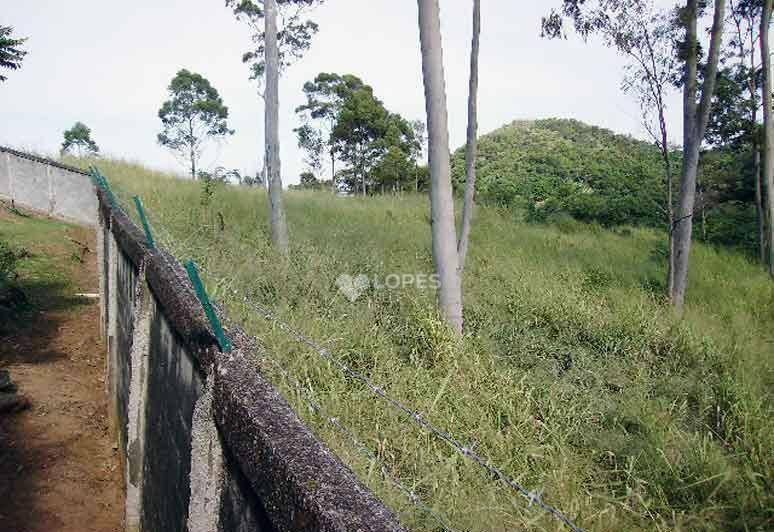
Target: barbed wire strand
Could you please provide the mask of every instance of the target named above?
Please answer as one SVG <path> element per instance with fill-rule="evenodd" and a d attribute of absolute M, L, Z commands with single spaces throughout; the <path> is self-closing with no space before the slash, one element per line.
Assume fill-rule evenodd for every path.
<path fill-rule="evenodd" d="M 412 490 L 401 483 L 389 465 L 379 459 L 377 455 L 337 418 L 328 415 L 320 404 L 316 401 L 311 392 L 275 359 L 265 355 L 265 351 L 261 351 L 262 359 L 270 362 L 297 391 L 309 407 L 323 419 L 333 426 L 351 442 L 354 447 L 372 463 L 378 466 L 383 476 L 389 480 L 411 503 L 430 516 L 447 532 L 457 532 L 441 514 L 435 511 Z M 171 247 L 175 241 L 169 232 L 159 224 L 154 224 L 154 230 L 161 236 L 160 240 L 165 244 Z M 119 207 L 128 213 L 129 205 L 119 195 Z M 146 209 L 146 214 L 156 219 L 160 218 Z M 120 193 L 129 194 L 126 190 L 116 186 Z M 201 272 L 205 273 L 203 267 Z"/>
<path fill-rule="evenodd" d="M 328 423 L 332 425 L 342 434 L 350 440 L 354 447 L 358 449 L 369 461 L 379 467 L 384 477 L 388 479 L 398 490 L 402 492 L 410 502 L 429 515 L 447 532 L 456 532 L 444 517 L 427 505 L 414 491 L 402 484 L 390 466 L 379 459 L 377 455 L 337 418 L 328 416 L 324 409 L 313 397 L 310 390 L 294 377 L 276 360 L 272 357 L 263 355 L 261 359 L 269 361 L 300 394 L 309 407 Z"/>
<path fill-rule="evenodd" d="M 246 296 L 240 294 L 236 289 L 232 288 L 233 295 L 242 299 L 245 304 L 251 307 L 266 319 L 272 322 L 299 342 L 306 345 L 322 357 L 337 367 L 345 374 L 362 383 L 373 393 L 395 409 L 402 412 L 411 419 L 426 430 L 447 443 L 460 454 L 476 463 L 527 499 L 530 507 L 534 505 L 552 515 L 562 522 L 574 532 L 585 532 L 566 516 L 562 511 L 543 500 L 543 490 L 531 491 L 477 453 L 469 446 L 464 445 L 450 433 L 437 427 L 428 421 L 419 413 L 402 402 L 393 398 L 385 392 L 383 388 L 371 382 L 366 376 L 350 367 L 336 357 L 327 349 L 321 346 L 312 339 L 283 321 L 271 311 L 265 308 Z M 203 265 L 199 265 L 200 270 L 206 275 L 221 285 L 226 286 L 226 281 L 211 273 Z M 156 229 L 163 224 L 156 224 Z"/>
<path fill-rule="evenodd" d="M 575 532 L 584 532 L 583 529 L 574 524 L 562 511 L 547 503 L 542 498 L 542 490 L 534 491 L 529 490 L 467 446 L 464 445 L 448 432 L 437 427 L 428 421 L 419 413 L 400 401 L 391 397 L 379 386 L 373 383 L 365 376 L 342 362 L 327 349 L 319 345 L 313 340 L 280 319 L 274 314 L 246 296 L 241 295 L 243 302 L 254 309 L 266 319 L 273 322 L 281 329 L 312 349 L 352 378 L 361 382 L 375 394 L 394 408 L 404 413 L 427 431 L 435 435 L 447 443 L 459 453 L 476 463 L 518 492 L 528 500 L 530 507 L 534 505 L 553 515 Z M 226 281 L 209 272 L 204 267 L 200 267 L 203 273 L 221 285 L 226 286 Z M 232 288 L 232 292 L 236 297 L 240 297 L 239 292 Z"/>

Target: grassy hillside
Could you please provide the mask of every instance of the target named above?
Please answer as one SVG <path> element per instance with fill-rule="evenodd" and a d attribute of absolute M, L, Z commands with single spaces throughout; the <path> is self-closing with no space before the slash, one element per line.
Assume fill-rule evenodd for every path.
<path fill-rule="evenodd" d="M 616 134 L 609 130 L 566 119 L 544 119 L 531 121 L 516 121 L 481 137 L 479 143 L 479 156 L 477 165 L 479 198 L 486 202 L 501 205 L 541 205 L 544 217 L 555 211 L 564 211 L 581 220 L 596 221 L 608 225 L 627 223 L 662 224 L 660 213 L 654 206 L 663 202 L 663 173 L 659 153 L 653 144 Z M 453 155 L 453 174 L 457 183 L 464 183 L 465 175 L 464 146 Z"/>
<path fill-rule="evenodd" d="M 98 164 L 126 201 L 131 191 L 142 195 L 159 239 L 181 259 L 194 258 L 206 268 L 208 288 L 228 307 L 231 316 L 257 336 L 268 353 L 255 359 L 326 442 L 415 530 L 440 530 L 428 515 L 414 508 L 353 446 L 305 404 L 297 388 L 277 370 L 273 359 L 293 374 L 326 410 L 326 417 L 337 417 L 397 472 L 403 482 L 461 531 L 562 530 L 562 524 L 530 507 L 526 501 L 408 421 L 251 310 L 229 290 L 237 290 L 270 309 L 422 413 L 436 425 L 446 428 L 528 487 L 543 490 L 543 496 L 589 530 L 766 530 L 774 523 L 774 367 L 774 285 L 741 255 L 696 245 L 686 315 L 678 319 L 660 297 L 664 274 L 662 236 L 645 229 L 604 230 L 570 224 L 565 230 L 524 223 L 509 210 L 479 209 L 464 283 L 466 336 L 456 342 L 434 311 L 434 292 L 411 287 L 393 290 L 369 288 L 354 304 L 341 295 L 335 283 L 340 274 L 363 274 L 383 280 L 390 274 L 432 273 L 428 201 L 425 197 L 338 198 L 325 193 L 295 192 L 286 195 L 292 246 L 291 258 L 285 263 L 270 247 L 265 192 L 235 187 L 218 187 L 211 197 L 196 183 L 178 181 L 122 162 L 99 160 Z"/>

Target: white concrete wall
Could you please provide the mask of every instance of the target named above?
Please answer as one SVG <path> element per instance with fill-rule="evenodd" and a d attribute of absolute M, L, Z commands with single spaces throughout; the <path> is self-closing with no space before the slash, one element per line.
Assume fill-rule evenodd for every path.
<path fill-rule="evenodd" d="M 0 198 L 13 201 L 17 206 L 30 209 L 50 216 L 91 226 L 97 226 L 97 201 L 93 184 L 87 175 L 61 166 L 54 162 L 32 156 L 27 157 L 20 153 L 0 147 Z"/>

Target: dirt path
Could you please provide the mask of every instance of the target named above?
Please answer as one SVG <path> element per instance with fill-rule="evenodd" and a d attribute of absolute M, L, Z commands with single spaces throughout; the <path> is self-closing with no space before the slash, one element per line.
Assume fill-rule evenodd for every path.
<path fill-rule="evenodd" d="M 0 532 L 47 532 L 122 531 L 123 508 L 118 457 L 109 433 L 103 377 L 104 367 L 104 346 L 99 337 L 99 306 L 97 302 L 72 297 L 74 293 L 98 291 L 94 253 L 87 254 L 83 265 L 65 254 L 70 248 L 51 246 L 51 254 L 61 254 L 64 269 L 71 270 L 72 283 L 66 289 L 69 296 L 53 295 L 47 300 L 43 296 L 38 310 L 25 318 L 11 335 L 0 338 L 0 368 L 8 369 L 20 392 L 31 401 L 33 407 L 19 414 L 0 415 Z M 65 233 L 95 249 L 92 232 L 70 227 Z"/>

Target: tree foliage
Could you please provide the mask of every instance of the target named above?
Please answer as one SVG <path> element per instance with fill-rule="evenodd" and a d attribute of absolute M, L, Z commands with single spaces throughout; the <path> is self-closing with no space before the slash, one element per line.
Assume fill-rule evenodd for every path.
<path fill-rule="evenodd" d="M 416 184 L 416 162 L 421 153 L 422 143 L 417 139 L 415 125 L 397 114 L 390 112 L 374 94 L 373 89 L 356 76 L 321 73 L 312 81 L 305 84 L 304 91 L 308 102 L 295 110 L 301 117 L 303 125 L 296 129 L 299 146 L 305 151 L 310 168 L 319 172 L 323 150 L 328 153 L 334 168 L 337 160 L 346 164 L 346 168 L 334 174 L 337 184 L 343 190 L 365 194 L 401 190 Z"/>
<path fill-rule="evenodd" d="M 201 156 L 205 142 L 212 139 L 222 139 L 234 133 L 228 126 L 227 121 L 229 113 L 218 92 L 202 75 L 183 69 L 175 75 L 168 88 L 170 99 L 164 102 L 158 113 L 163 129 L 157 136 L 159 144 L 169 149 L 190 164 L 191 175 L 194 180 L 197 176 L 197 163 Z"/>
<path fill-rule="evenodd" d="M 651 144 L 574 120 L 560 119 L 546 119 L 534 121 L 516 121 L 480 138 L 477 168 L 477 196 L 481 202 L 511 207 L 526 207 L 533 220 L 546 220 L 559 213 L 567 213 L 580 220 L 611 226 L 621 224 L 663 225 L 662 215 L 656 207 L 663 196 L 663 175 L 659 150 Z M 461 191 L 465 180 L 465 155 L 462 147 L 452 156 L 453 180 L 457 189 Z M 673 151 L 670 155 L 679 162 L 679 154 Z"/>
<path fill-rule="evenodd" d="M 79 156 L 90 155 L 95 155 L 99 153 L 99 149 L 97 144 L 91 137 L 91 129 L 81 122 L 77 122 L 69 129 L 64 132 L 64 140 L 61 149 L 61 154 L 74 153 Z"/>
<path fill-rule="evenodd" d="M 27 39 L 12 36 L 13 28 L 9 26 L 0 26 L 0 69 L 13 70 L 18 70 L 21 66 L 24 58 L 28 52 L 22 48 Z M 8 78 L 0 73 L 0 82 L 6 81 Z"/>
<path fill-rule="evenodd" d="M 282 24 L 278 29 L 278 37 L 280 60 L 280 73 L 295 61 L 301 58 L 310 47 L 313 37 L 319 30 L 319 26 L 306 16 L 310 10 L 322 4 L 324 0 L 276 0 L 281 13 L 280 20 Z M 262 84 L 266 71 L 265 48 L 264 4 L 262 0 L 225 0 L 226 7 L 232 10 L 237 19 L 246 23 L 251 29 L 254 48 L 243 55 L 242 61 L 250 67 L 250 79 Z"/>

